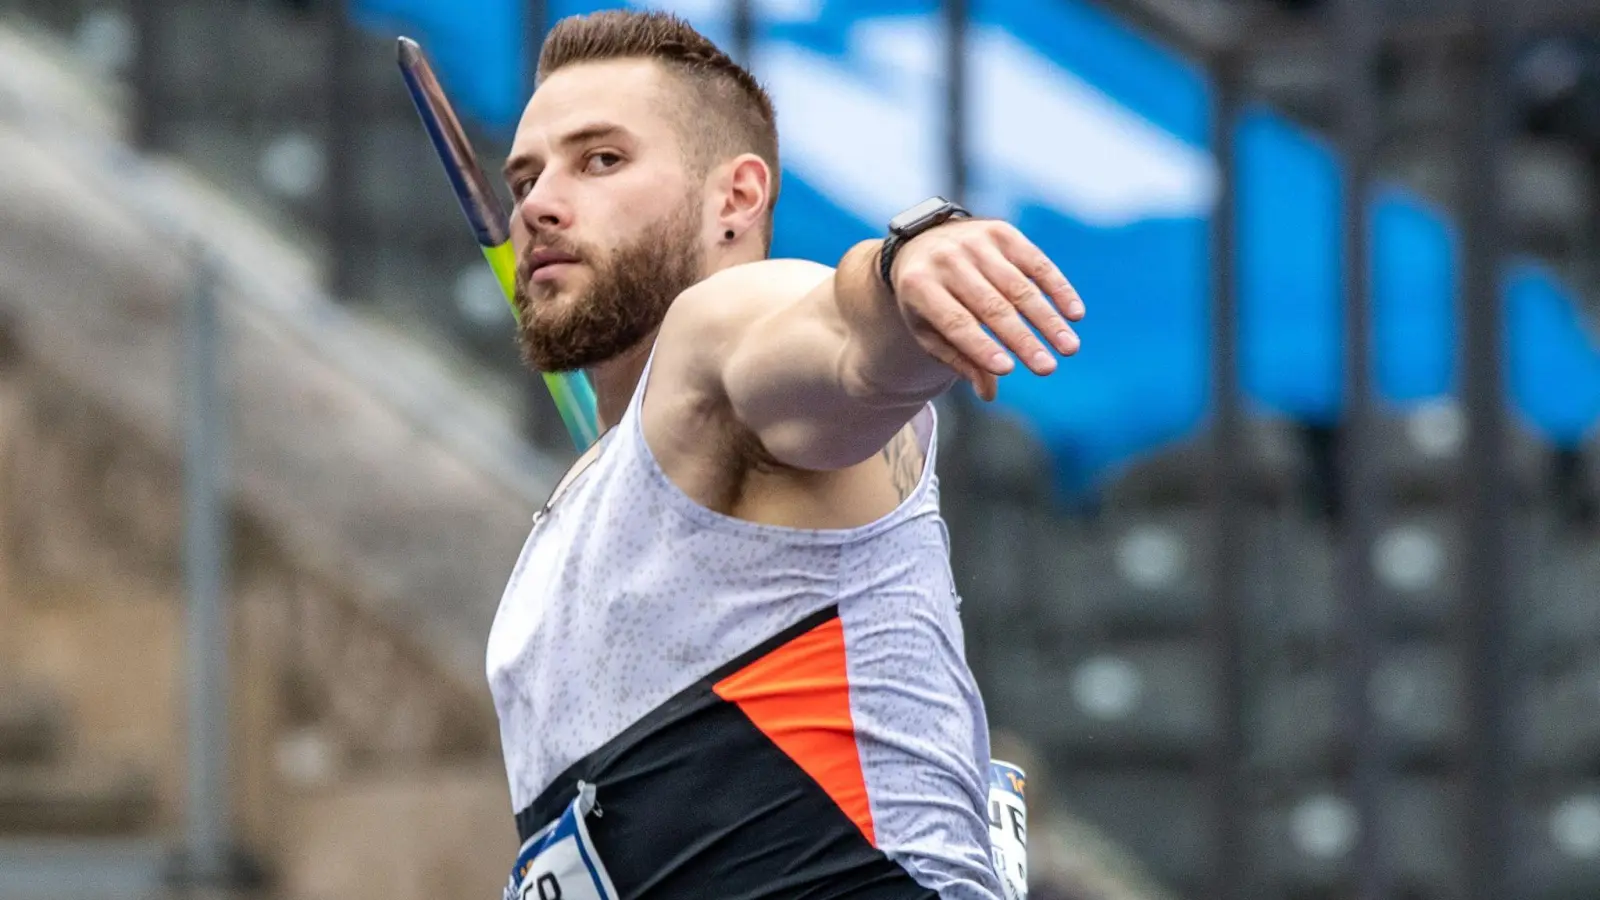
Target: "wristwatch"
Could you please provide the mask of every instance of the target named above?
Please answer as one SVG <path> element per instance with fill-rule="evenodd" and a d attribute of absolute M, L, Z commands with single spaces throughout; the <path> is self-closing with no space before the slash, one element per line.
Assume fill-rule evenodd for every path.
<path fill-rule="evenodd" d="M 970 218 L 971 214 L 957 203 L 935 196 L 912 207 L 895 216 L 888 225 L 888 235 L 880 247 L 879 272 L 883 284 L 893 292 L 891 274 L 893 261 L 900 249 L 911 239 L 954 218 Z"/>

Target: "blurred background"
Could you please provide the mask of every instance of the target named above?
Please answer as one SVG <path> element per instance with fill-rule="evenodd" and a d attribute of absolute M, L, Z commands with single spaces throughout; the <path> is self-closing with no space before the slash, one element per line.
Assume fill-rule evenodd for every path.
<path fill-rule="evenodd" d="M 1547 0 L 677 0 L 667 3 L 747 63 L 775 96 L 785 166 L 775 253 L 830 262 L 901 209 L 935 192 L 1014 222 L 1052 254 L 1090 303 L 1082 353 L 1049 380 L 1010 375 L 992 406 L 959 391 L 941 402 L 943 488 L 969 640 L 1001 756 L 1029 770 L 1034 898 L 1600 899 L 1600 345 L 1592 324 L 1600 289 L 1600 1 Z M 419 38 L 493 172 L 532 84 L 531 59 L 549 22 L 598 7 L 571 0 L 0 0 L 0 898 L 250 896 L 288 900 L 494 896 L 516 845 L 482 659 L 488 624 L 532 515 L 574 454 L 542 386 L 518 366 L 509 317 L 398 78 L 394 37 Z"/>

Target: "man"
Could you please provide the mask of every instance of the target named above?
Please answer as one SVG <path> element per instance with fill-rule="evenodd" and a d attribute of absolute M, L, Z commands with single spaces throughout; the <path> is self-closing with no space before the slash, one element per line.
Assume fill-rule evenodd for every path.
<path fill-rule="evenodd" d="M 985 812 L 988 739 L 983 706 L 964 657 L 945 529 L 938 510 L 932 400 L 964 377 L 987 399 L 1017 359 L 1042 375 L 1079 344 L 1066 320 L 1082 317 L 1082 302 L 1043 254 L 1008 224 L 970 219 L 937 199 L 897 220 L 898 238 L 858 244 L 835 267 L 767 258 L 779 171 L 772 104 L 753 78 L 682 21 L 660 14 L 610 12 L 563 20 L 549 33 L 505 173 L 513 195 L 521 347 L 529 364 L 543 371 L 586 369 L 594 384 L 603 436 L 571 469 L 536 519 L 489 635 L 488 667 L 523 848 L 507 891 L 520 897 L 999 898 Z"/>

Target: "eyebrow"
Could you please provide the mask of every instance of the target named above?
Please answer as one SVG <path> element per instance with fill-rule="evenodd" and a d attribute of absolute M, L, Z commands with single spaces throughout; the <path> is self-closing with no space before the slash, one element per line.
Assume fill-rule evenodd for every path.
<path fill-rule="evenodd" d="M 566 134 L 557 141 L 558 145 L 564 148 L 627 134 L 627 130 L 620 125 L 609 123 L 594 123 L 586 125 Z M 525 152 L 513 156 L 506 162 L 502 173 L 505 180 L 509 182 L 519 173 L 535 165 L 539 160 L 539 156 L 532 152 Z"/>

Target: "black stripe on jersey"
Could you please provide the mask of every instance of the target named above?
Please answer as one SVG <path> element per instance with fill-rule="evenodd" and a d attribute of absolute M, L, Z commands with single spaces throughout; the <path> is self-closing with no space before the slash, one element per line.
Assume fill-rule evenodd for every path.
<path fill-rule="evenodd" d="M 733 705 L 715 695 L 713 684 L 837 615 L 836 607 L 813 615 L 734 660 L 653 710 L 616 738 L 568 768 L 515 818 L 523 841 L 562 812 L 575 796 L 579 779 L 595 785 L 599 814 L 587 822 L 591 836 L 622 900 L 835 900 L 929 900 L 937 897 L 874 847 L 826 791 Z"/>
<path fill-rule="evenodd" d="M 799 636 L 807 633 L 826 622 L 838 618 L 838 607 L 834 605 L 822 609 L 804 618 L 716 669 L 703 680 L 708 684 L 714 684 L 742 669 Z"/>

